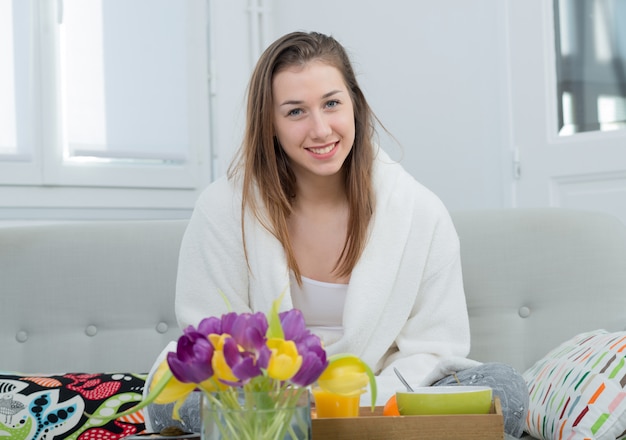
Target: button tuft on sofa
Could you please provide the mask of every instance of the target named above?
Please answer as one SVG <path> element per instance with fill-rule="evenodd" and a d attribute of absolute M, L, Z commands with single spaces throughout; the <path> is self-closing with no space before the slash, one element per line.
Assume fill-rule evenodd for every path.
<path fill-rule="evenodd" d="M 18 331 L 16 335 L 16 341 L 20 343 L 23 343 L 27 341 L 29 336 L 27 332 L 23 330 L 22 331 Z"/>
<path fill-rule="evenodd" d="M 521 318 L 527 318 L 530 316 L 531 312 L 530 308 L 526 306 L 523 306 L 519 308 L 518 313 Z"/>
<path fill-rule="evenodd" d="M 155 327 L 157 332 L 161 334 L 165 334 L 169 329 L 169 325 L 165 322 L 161 321 Z"/>
<path fill-rule="evenodd" d="M 100 374 L 104 371 L 118 371 L 140 373 L 148 371 L 165 346 L 180 335 L 174 309 L 174 299 L 179 249 L 188 219 L 171 220 L 101 220 L 49 222 L 0 227 L 0 370 L 34 374 L 73 372 Z M 161 322 L 167 323 L 167 331 L 161 334 L 155 327 Z M 93 325 L 97 334 L 86 328 Z"/>
<path fill-rule="evenodd" d="M 86 327 L 85 332 L 86 335 L 92 337 L 97 335 L 98 331 L 97 327 L 94 325 L 90 325 Z"/>

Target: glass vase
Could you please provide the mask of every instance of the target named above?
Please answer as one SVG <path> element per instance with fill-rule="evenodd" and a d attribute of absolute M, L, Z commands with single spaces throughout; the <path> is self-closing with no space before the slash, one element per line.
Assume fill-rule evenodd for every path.
<path fill-rule="evenodd" d="M 309 391 L 305 389 L 293 389 L 283 390 L 279 393 L 263 392 L 253 392 L 237 389 L 218 393 L 204 394 L 202 404 L 202 440 L 311 440 L 311 416 Z"/>

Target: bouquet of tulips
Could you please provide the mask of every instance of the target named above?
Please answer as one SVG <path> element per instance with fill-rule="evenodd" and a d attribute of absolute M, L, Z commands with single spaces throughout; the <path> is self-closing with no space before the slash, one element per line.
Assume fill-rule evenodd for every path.
<path fill-rule="evenodd" d="M 371 369 L 359 358 L 350 354 L 341 354 L 328 357 L 319 338 L 307 329 L 302 313 L 296 309 L 278 313 L 281 297 L 274 302 L 270 314 L 256 313 L 228 313 L 219 317 L 204 318 L 197 327 L 188 326 L 178 340 L 176 352 L 170 352 L 154 374 L 153 385 L 146 399 L 126 413 L 133 413 L 153 402 L 161 404 L 175 402 L 173 418 L 177 419 L 180 406 L 192 391 L 201 390 L 204 394 L 205 404 L 221 412 L 220 420 L 215 420 L 223 438 L 246 439 L 282 438 L 293 429 L 289 424 L 295 404 L 314 382 L 326 391 L 342 395 L 360 394 L 370 384 L 373 410 L 376 397 L 376 383 Z M 245 417 L 246 411 L 258 415 L 251 418 Z M 119 418 L 124 412 L 114 415 Z"/>

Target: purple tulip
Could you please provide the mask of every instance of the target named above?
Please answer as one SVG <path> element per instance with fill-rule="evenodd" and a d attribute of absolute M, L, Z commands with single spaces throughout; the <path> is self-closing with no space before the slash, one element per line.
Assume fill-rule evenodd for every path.
<path fill-rule="evenodd" d="M 307 329 L 303 314 L 299 309 L 292 309 L 281 313 L 280 312 L 279 316 L 286 340 L 291 340 L 295 342 L 298 352 L 303 359 L 302 365 L 299 371 L 289 380 L 293 383 L 300 386 L 307 386 L 316 381 L 328 364 L 326 353 L 321 344 L 321 340 Z"/>
<path fill-rule="evenodd" d="M 268 320 L 264 313 L 226 313 L 220 319 L 213 317 L 203 319 L 199 324 L 197 329 L 191 326 L 185 329 L 178 341 L 176 353 L 169 353 L 167 358 L 170 369 L 175 377 L 182 383 L 201 383 L 214 375 L 212 360 L 215 350 L 208 338 L 211 334 L 230 335 L 223 340 L 222 350 L 224 357 L 225 365 L 216 369 L 229 368 L 236 381 L 225 380 L 224 377 L 231 377 L 230 373 L 217 374 L 222 382 L 230 386 L 243 386 L 252 379 L 263 374 L 263 370 L 267 368 L 272 354 L 267 345 Z M 307 386 L 315 382 L 329 364 L 320 340 L 308 330 L 301 311 L 293 309 L 279 314 L 285 340 L 291 340 L 296 344 L 297 350 L 303 361 L 300 369 L 289 381 L 299 386 Z"/>
<path fill-rule="evenodd" d="M 322 343 L 320 339 L 317 335 L 312 334 L 312 333 L 308 331 L 303 335 L 295 342 L 299 352 L 304 352 L 312 350 L 320 350 L 325 352 L 323 348 Z"/>
<path fill-rule="evenodd" d="M 228 323 L 229 330 L 225 332 L 230 334 L 235 340 L 239 346 L 248 351 L 257 352 L 265 346 L 268 324 L 266 316 L 261 313 L 244 313 L 237 316 Z"/>
<path fill-rule="evenodd" d="M 289 380 L 293 383 L 300 386 L 307 386 L 315 382 L 326 368 L 328 364 L 326 353 L 322 346 L 320 339 L 316 336 L 307 332 L 308 334 L 299 340 L 296 344 L 298 352 L 302 357 L 303 361 L 302 365 L 296 374 Z"/>
<path fill-rule="evenodd" d="M 205 318 L 201 320 L 198 326 L 198 332 L 206 336 L 210 334 L 222 334 L 222 320 L 218 318 L 214 317 Z"/>
<path fill-rule="evenodd" d="M 228 334 L 232 334 L 232 328 L 239 315 L 235 312 L 231 312 L 226 314 L 222 315 L 221 320 L 221 330 L 219 334 L 225 333 Z"/>
<path fill-rule="evenodd" d="M 286 340 L 292 340 L 296 342 L 303 337 L 308 336 L 310 333 L 306 327 L 304 317 L 301 311 L 297 309 L 291 309 L 291 310 L 279 313 L 279 317 L 284 334 Z"/>
<path fill-rule="evenodd" d="M 199 383 L 210 378 L 213 374 L 211 363 L 214 350 L 212 345 L 205 336 L 190 326 L 184 330 L 183 334 L 178 340 L 176 352 L 170 352 L 167 356 L 167 362 L 172 373 L 180 382 L 187 383 Z"/>
<path fill-rule="evenodd" d="M 262 374 L 262 372 L 256 361 L 256 357 L 254 353 L 247 351 L 241 351 L 237 343 L 234 338 L 227 338 L 224 343 L 223 350 L 224 358 L 227 364 L 230 368 L 234 376 L 238 378 L 239 382 L 222 381 L 229 385 L 238 386 L 245 384 L 251 379 Z"/>

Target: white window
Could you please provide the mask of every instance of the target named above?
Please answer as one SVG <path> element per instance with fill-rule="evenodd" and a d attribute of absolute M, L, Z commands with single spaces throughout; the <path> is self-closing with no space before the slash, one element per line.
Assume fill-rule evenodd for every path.
<path fill-rule="evenodd" d="M 48 0 L 42 1 L 0 0 L 0 56 L 3 66 L 0 72 L 0 218 L 26 218 L 30 216 L 71 217 L 68 213 L 82 211 L 86 217 L 121 217 L 112 211 L 124 212 L 124 216 L 151 216 L 158 211 L 181 214 L 190 211 L 199 190 L 210 181 L 207 11 L 205 0 Z"/>

